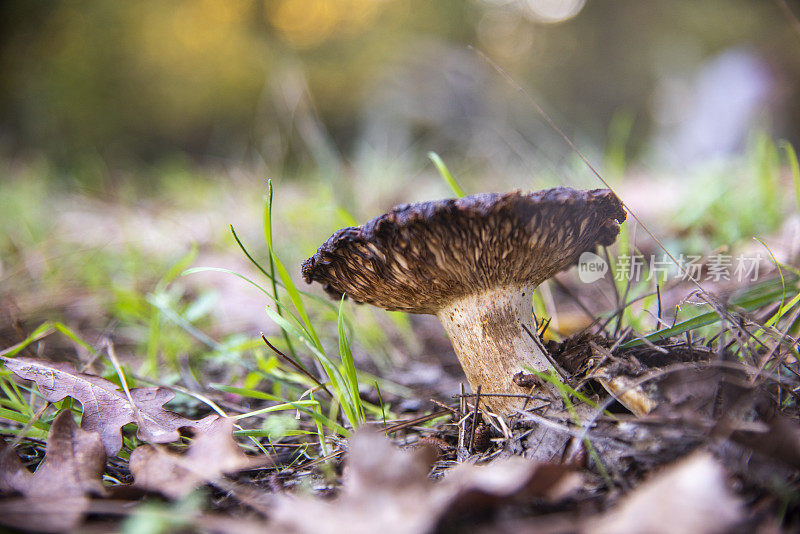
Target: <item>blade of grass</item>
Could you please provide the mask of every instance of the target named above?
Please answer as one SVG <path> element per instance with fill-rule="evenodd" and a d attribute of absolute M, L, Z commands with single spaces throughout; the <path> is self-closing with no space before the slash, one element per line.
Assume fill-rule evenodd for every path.
<path fill-rule="evenodd" d="M 362 424 L 365 420 L 363 404 L 360 397 L 358 383 L 358 379 L 353 357 L 345 331 L 344 316 L 344 309 L 345 297 L 343 294 L 340 304 L 338 320 L 338 330 L 340 359 L 342 363 L 342 373 L 349 384 L 350 398 L 354 406 L 354 410 L 358 418 L 357 424 Z"/>
<path fill-rule="evenodd" d="M 272 181 L 268 178 L 267 189 L 267 196 L 263 213 L 263 229 L 265 241 L 268 247 L 269 268 L 270 272 L 268 276 L 271 282 L 273 295 L 276 302 L 279 301 L 277 282 L 275 276 L 275 262 L 273 256 L 272 208 L 273 192 Z M 287 332 L 283 331 L 283 336 L 289 352 L 296 359 L 296 353 Z M 277 309 L 278 313 L 281 314 L 281 310 Z"/>
<path fill-rule="evenodd" d="M 284 403 L 268 407 L 237 415 L 232 417 L 235 420 L 237 420 L 245 418 L 278 411 L 295 410 L 301 407 L 318 406 L 320 402 L 313 400 L 299 400 Z"/>
<path fill-rule="evenodd" d="M 246 397 L 273 401 L 285 404 L 294 404 L 294 408 L 310 416 L 314 421 L 327 427 L 343 436 L 348 436 L 351 432 L 318 412 L 308 409 L 307 406 L 319 406 L 319 402 L 311 398 L 310 400 L 290 401 L 278 397 L 262 391 L 253 390 L 219 384 L 211 384 L 213 388 L 223 392 L 237 394 Z"/>
<path fill-rule="evenodd" d="M 779 147 L 783 148 L 786 155 L 795 188 L 795 192 L 798 211 L 800 214 L 800 164 L 798 164 L 798 160 L 794 146 L 786 140 L 779 141 Z"/>
<path fill-rule="evenodd" d="M 157 298 L 162 295 L 148 295 L 146 300 L 166 317 L 196 339 L 210 348 L 217 350 L 221 350 L 222 346 L 215 340 L 197 328 L 170 307 L 168 302 L 161 298 Z"/>
<path fill-rule="evenodd" d="M 697 316 L 677 324 L 673 327 L 659 330 L 644 337 L 647 341 L 654 342 L 661 341 L 701 327 L 711 325 L 719 322 L 720 316 L 715 310 Z M 783 289 L 752 297 L 743 296 L 732 300 L 727 309 L 741 309 L 747 312 L 751 312 L 785 297 L 794 297 L 800 294 L 800 290 L 790 288 L 786 293 Z M 620 348 L 630 348 L 645 344 L 644 340 L 636 339 L 620 345 Z"/>
<path fill-rule="evenodd" d="M 265 335 L 262 332 L 261 337 L 264 343 L 274 352 L 298 371 L 308 377 L 322 389 L 331 397 L 335 396 L 327 388 L 324 384 L 323 384 L 314 376 L 297 360 L 291 358 L 284 354 L 269 342 Z"/>
<path fill-rule="evenodd" d="M 45 322 L 38 327 L 24 340 L 10 347 L 0 351 L 0 356 L 13 357 L 32 343 L 37 341 L 51 334 L 57 330 L 52 322 Z"/>
<path fill-rule="evenodd" d="M 328 357 L 321 348 L 316 345 L 306 336 L 282 317 L 268 307 L 267 312 L 271 319 L 282 328 L 286 329 L 289 333 L 297 338 L 309 348 L 320 364 L 327 375 L 334 392 L 334 397 L 341 405 L 349 422 L 355 427 L 359 421 L 355 411 L 354 405 L 350 398 L 347 384 L 339 369 Z"/>
<path fill-rule="evenodd" d="M 464 197 L 465 193 L 448 169 L 441 157 L 436 152 L 430 151 L 427 155 L 429 159 L 433 162 L 441 176 L 450 187 L 454 194 L 459 197 Z"/>
<path fill-rule="evenodd" d="M 526 367 L 527 370 L 536 376 L 553 384 L 558 390 L 574 422 L 578 427 L 583 428 L 583 425 L 571 399 L 571 395 L 597 409 L 598 405 L 579 393 L 568 385 L 563 383 L 555 374 L 547 372 L 538 372 Z M 583 442 L 606 483 L 610 487 L 614 486 L 613 482 L 601 459 L 591 443 L 588 437 L 584 437 Z M 608 411 L 606 414 L 611 415 Z"/>
<path fill-rule="evenodd" d="M 285 267 L 275 253 L 272 240 L 271 228 L 267 243 L 271 261 L 273 263 L 294 306 L 302 319 L 306 329 L 319 350 L 323 351 L 321 343 L 309 318 L 301 297 L 299 292 Z M 269 186 L 269 195 L 267 196 L 265 209 L 270 215 L 272 208 L 272 188 L 270 179 Z"/>

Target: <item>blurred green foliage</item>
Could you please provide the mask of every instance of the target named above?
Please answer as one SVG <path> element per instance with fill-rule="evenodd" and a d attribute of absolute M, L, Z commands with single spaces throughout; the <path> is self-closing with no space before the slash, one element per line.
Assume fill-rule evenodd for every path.
<path fill-rule="evenodd" d="M 10 0 L 0 5 L 0 146 L 12 151 L 43 151 L 80 175 L 96 173 L 98 156 L 112 175 L 116 169 L 167 159 L 180 152 L 199 159 L 230 158 L 282 163 L 307 149 L 309 130 L 294 116 L 306 95 L 311 116 L 317 116 L 334 149 L 349 155 L 365 133 L 363 125 L 381 85 L 402 79 L 408 65 L 423 58 L 441 66 L 441 72 L 424 72 L 423 77 L 439 76 L 453 86 L 475 86 L 487 102 L 507 100 L 510 93 L 499 83 L 486 86 L 449 69 L 448 55 L 469 54 L 466 44 L 476 46 L 497 60 L 522 84 L 530 87 L 571 124 L 602 145 L 608 123 L 620 108 L 634 115 L 634 149 L 650 127 L 654 79 L 676 65 L 689 70 L 705 58 L 731 46 L 753 46 L 771 60 L 791 87 L 800 71 L 800 47 L 786 18 L 774 3 L 737 0 L 651 2 L 638 0 L 588 1 L 575 16 L 556 24 L 545 23 L 529 14 L 538 1 L 312 0 L 186 0 L 122 2 L 63 0 L 40 2 Z M 423 109 L 427 94 L 412 95 L 411 106 Z M 785 133 L 796 138 L 796 121 L 786 121 Z M 449 148 L 433 140 L 421 150 Z M 533 117 L 532 109 L 514 110 L 515 116 Z M 797 102 L 789 104 L 789 117 L 798 117 Z"/>

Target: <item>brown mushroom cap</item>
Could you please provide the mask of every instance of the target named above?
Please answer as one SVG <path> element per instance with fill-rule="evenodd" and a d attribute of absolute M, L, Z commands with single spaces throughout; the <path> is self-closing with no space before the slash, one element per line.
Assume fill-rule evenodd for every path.
<path fill-rule="evenodd" d="M 626 216 L 621 201 L 608 189 L 584 191 L 561 187 L 526 194 L 519 192 L 481 194 L 455 199 L 400 205 L 360 226 L 341 229 L 331 236 L 301 268 L 307 283 L 320 282 L 329 294 L 339 298 L 344 293 L 354 300 L 393 310 L 432 314 L 451 301 L 484 290 L 517 286 L 535 286 L 574 263 L 582 252 L 613 243 Z"/>

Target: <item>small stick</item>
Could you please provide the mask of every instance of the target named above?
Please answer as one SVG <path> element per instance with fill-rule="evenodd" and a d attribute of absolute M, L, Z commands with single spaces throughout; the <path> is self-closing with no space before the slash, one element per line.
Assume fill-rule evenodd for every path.
<path fill-rule="evenodd" d="M 656 288 L 658 307 L 658 313 L 657 315 L 659 323 L 661 322 L 662 318 L 662 305 L 660 288 L 660 284 L 656 284 Z"/>
<path fill-rule="evenodd" d="M 465 388 L 463 382 L 460 385 L 460 390 L 461 394 L 459 406 L 459 419 L 457 424 L 458 428 L 457 454 L 459 462 L 463 461 L 464 441 L 464 437 L 465 431 L 463 422 L 466 416 L 464 415 L 467 409 L 467 406 L 465 394 Z"/>
<path fill-rule="evenodd" d="M 451 410 L 441 410 L 436 412 L 407 421 L 393 425 L 389 427 L 385 431 L 387 435 L 410 426 L 425 422 L 446 415 L 451 414 Z"/>
<path fill-rule="evenodd" d="M 430 399 L 431 402 L 444 409 L 456 416 L 458 416 L 458 411 L 439 401 L 435 399 Z"/>
<path fill-rule="evenodd" d="M 283 353 L 269 342 L 264 334 L 261 332 L 261 337 L 265 344 L 279 356 L 301 373 L 308 377 L 330 396 L 335 399 L 333 394 L 327 388 L 323 383 L 300 365 L 292 359 Z"/>
<path fill-rule="evenodd" d="M 539 347 L 553 368 L 562 378 L 566 378 L 567 374 L 565 370 L 553 359 L 546 348 L 542 343 L 538 336 L 535 336 L 525 324 L 521 324 L 522 328 Z"/>
<path fill-rule="evenodd" d="M 543 338 L 547 330 L 551 323 L 552 318 L 548 317 L 546 321 L 544 323 L 539 333 L 539 336 Z"/>
<path fill-rule="evenodd" d="M 479 407 L 481 391 L 482 386 L 478 385 L 476 393 L 475 408 L 473 414 L 470 435 L 469 443 L 467 449 L 470 453 L 472 451 L 477 424 L 477 420 L 479 413 Z"/>

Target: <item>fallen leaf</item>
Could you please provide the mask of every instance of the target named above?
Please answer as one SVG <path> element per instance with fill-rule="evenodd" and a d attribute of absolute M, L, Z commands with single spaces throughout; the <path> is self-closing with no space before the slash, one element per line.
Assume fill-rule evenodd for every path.
<path fill-rule="evenodd" d="M 742 504 L 727 487 L 725 472 L 721 464 L 709 453 L 701 452 L 691 455 L 658 474 L 631 492 L 613 509 L 584 527 L 582 532 L 594 534 L 621 534 L 634 533 L 667 534 L 678 533 L 711 534 L 727 532 L 742 518 Z"/>
<path fill-rule="evenodd" d="M 53 422 L 46 445 L 46 456 L 34 473 L 29 472 L 21 462 L 14 451 L 8 448 L 0 449 L 0 490 L 7 493 L 14 492 L 21 494 L 20 498 L 3 500 L 0 504 L 0 522 L 16 528 L 49 532 L 55 532 L 73 528 L 78 524 L 89 505 L 87 494 L 99 495 L 103 493 L 102 476 L 105 467 L 106 453 L 100 437 L 96 432 L 82 430 L 75 422 L 70 411 L 63 411 Z"/>
<path fill-rule="evenodd" d="M 297 534 L 349 532 L 353 534 L 383 532 L 398 534 L 418 534 L 432 532 L 452 514 L 456 516 L 468 509 L 471 514 L 486 512 L 514 499 L 555 496 L 570 487 L 578 475 L 568 466 L 534 463 L 519 457 L 497 460 L 486 466 L 462 464 L 451 470 L 442 481 L 436 482 L 428 478 L 431 459 L 430 450 L 404 451 L 397 449 L 384 436 L 361 430 L 350 441 L 348 464 L 340 496 L 332 501 L 307 496 L 301 497 L 279 496 L 267 530 Z"/>
<path fill-rule="evenodd" d="M 268 458 L 255 458 L 247 456 L 232 437 L 233 421 L 227 418 L 219 418 L 197 433 L 185 454 L 175 454 L 146 445 L 138 447 L 131 453 L 129 465 L 135 480 L 134 487 L 157 492 L 174 499 L 183 497 L 199 486 L 216 481 L 224 474 L 260 467 L 270 462 Z"/>
<path fill-rule="evenodd" d="M 109 456 L 117 455 L 122 446 L 121 426 L 130 423 L 138 423 L 138 438 L 151 443 L 168 443 L 180 439 L 179 429 L 185 427 L 203 428 L 216 419 L 215 414 L 198 421 L 188 419 L 162 408 L 163 404 L 174 398 L 174 393 L 166 388 L 152 387 L 131 389 L 129 398 L 112 382 L 98 376 L 79 372 L 69 363 L 58 363 L 21 357 L 17 358 L 1 358 L 7 368 L 21 378 L 35 382 L 43 396 L 50 402 L 56 402 L 70 396 L 79 401 L 83 407 L 82 428 L 99 433 Z"/>

